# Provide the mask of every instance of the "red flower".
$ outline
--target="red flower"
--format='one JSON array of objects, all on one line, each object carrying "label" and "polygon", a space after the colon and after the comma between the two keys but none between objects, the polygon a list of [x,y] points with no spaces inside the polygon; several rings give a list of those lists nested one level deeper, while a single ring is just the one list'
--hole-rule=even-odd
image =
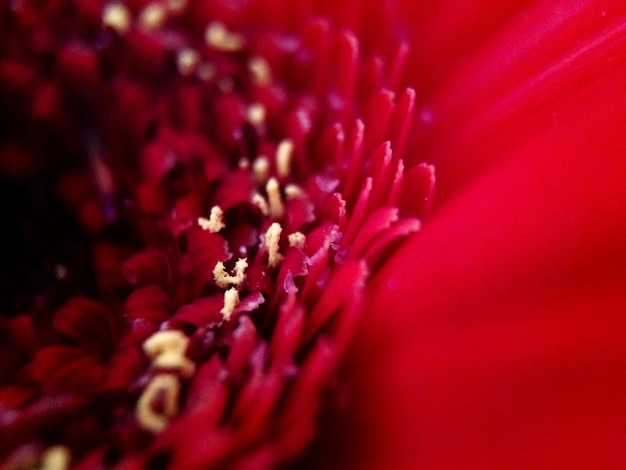
[{"label": "red flower", "polygon": [[[0,454],[13,465],[60,462],[74,466],[271,467],[287,462],[312,466],[457,468],[602,467],[623,463],[624,398],[622,313],[624,304],[625,166],[621,157],[622,7],[589,2],[574,6],[546,2],[530,7],[482,2],[416,5],[411,2],[332,5],[321,2],[231,2],[95,3],[66,1],[48,4],[14,3],[2,8],[0,79],[3,109],[16,109],[3,132],[0,163],[9,194],[24,206],[11,220],[10,242],[29,248],[3,271],[3,355],[8,359],[0,372]],[[399,248],[401,240],[417,231],[433,200],[433,169],[421,161],[437,164],[441,205],[421,233]],[[345,350],[349,353],[339,376],[333,373]],[[316,432],[319,410],[325,410],[321,431]],[[317,434],[312,450],[296,459]],[[18,264],[19,276],[7,275]]]}]

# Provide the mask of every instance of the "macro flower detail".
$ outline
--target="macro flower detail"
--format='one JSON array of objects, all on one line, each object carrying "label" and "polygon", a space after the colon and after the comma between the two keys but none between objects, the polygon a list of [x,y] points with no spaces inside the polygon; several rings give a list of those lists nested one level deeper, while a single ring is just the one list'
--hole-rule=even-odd
[{"label": "macro flower detail", "polygon": [[[85,244],[51,251],[47,267],[33,266],[25,280],[48,271],[29,288],[30,302],[12,303],[0,324],[7,364],[2,370],[0,390],[0,454],[10,468],[36,464],[48,468],[211,468],[215,466],[268,469],[296,459],[316,435],[319,411],[339,392],[335,372],[358,325],[369,279],[406,237],[418,231],[433,202],[434,170],[429,164],[405,165],[403,158],[414,117],[415,91],[400,86],[408,44],[362,44],[352,31],[339,27],[319,12],[297,27],[283,28],[255,17],[263,3],[179,1],[153,2],[14,2],[1,7],[0,80],[4,101],[16,111],[2,147],[2,172],[27,180],[43,171],[50,172],[53,197],[76,224],[62,239],[80,238]],[[17,153],[27,160],[21,165],[13,162]]]}]

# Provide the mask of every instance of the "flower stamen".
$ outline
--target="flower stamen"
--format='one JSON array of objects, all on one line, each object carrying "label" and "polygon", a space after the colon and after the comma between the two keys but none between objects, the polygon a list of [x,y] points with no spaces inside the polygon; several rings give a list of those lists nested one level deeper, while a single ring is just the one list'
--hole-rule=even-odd
[{"label": "flower stamen", "polygon": [[279,182],[273,177],[268,180],[266,187],[266,190],[268,198],[269,206],[269,214],[272,219],[277,220],[281,218],[284,214],[284,206],[281,198]]},{"label": "flower stamen", "polygon": [[229,31],[223,23],[219,22],[215,22],[208,25],[205,31],[205,40],[208,45],[216,49],[228,52],[236,52],[242,49],[245,45],[245,38],[240,34]]},{"label": "flower stamen", "polygon": [[212,206],[209,219],[203,217],[199,217],[197,221],[199,226],[204,230],[213,233],[217,233],[224,228],[225,228],[225,224],[223,220],[223,213],[222,209],[218,206]]},{"label": "flower stamen", "polygon": [[294,149],[294,145],[292,140],[288,139],[284,139],[279,143],[276,153],[276,166],[278,177],[285,178],[290,175],[292,158]]},{"label": "flower stamen", "polygon": [[248,68],[250,72],[253,82],[258,85],[263,86],[268,85],[271,81],[271,69],[269,64],[264,58],[259,56],[255,56],[250,59],[248,63]]},{"label": "flower stamen", "polygon": [[102,23],[104,27],[109,27],[114,30],[119,34],[122,35],[129,31],[131,24],[131,15],[127,7],[121,3],[110,3],[105,8],[102,17]]},{"label": "flower stamen", "polygon": [[[145,429],[154,433],[159,433],[168,425],[171,419],[177,415],[179,410],[178,399],[180,392],[180,383],[178,378],[172,374],[159,374],[154,377],[147,386],[137,402],[136,411],[136,418],[140,425]],[[158,410],[154,403],[157,401],[162,402]]]},{"label": "flower stamen", "polygon": [[175,330],[157,331],[143,343],[143,349],[145,353],[151,360],[151,362],[154,367],[178,371],[185,377],[190,377],[195,371],[195,364],[189,359],[185,355],[189,340],[182,332]]},{"label": "flower stamen", "polygon": [[48,448],[42,456],[41,469],[44,470],[65,470],[70,467],[71,454],[69,449],[64,446],[59,445]]},{"label": "flower stamen", "polygon": [[248,266],[247,258],[240,258],[236,263],[234,269],[234,274],[229,275],[226,270],[223,262],[218,262],[213,271],[214,279],[218,287],[225,289],[232,285],[235,286],[240,286],[245,279],[245,271]]},{"label": "flower stamen", "polygon": [[235,287],[231,287],[231,288],[224,292],[224,305],[220,312],[222,316],[225,321],[229,321],[236,307],[240,303],[239,294]]},{"label": "flower stamen", "polygon": [[301,249],[303,248],[306,242],[306,237],[303,233],[299,232],[295,232],[293,233],[288,235],[289,246],[293,247]]},{"label": "flower stamen", "polygon": [[268,263],[269,267],[273,268],[277,266],[282,260],[282,256],[279,252],[279,245],[280,237],[282,232],[282,228],[280,224],[276,223],[272,223],[268,229],[265,235],[264,246],[267,251],[268,255]]}]

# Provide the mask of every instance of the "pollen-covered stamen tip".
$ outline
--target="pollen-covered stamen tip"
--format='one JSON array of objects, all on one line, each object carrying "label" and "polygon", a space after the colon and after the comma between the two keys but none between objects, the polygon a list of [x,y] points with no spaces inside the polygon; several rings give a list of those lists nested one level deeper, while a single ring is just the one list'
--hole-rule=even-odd
[{"label": "pollen-covered stamen tip", "polygon": [[256,192],[253,196],[251,201],[254,206],[257,207],[263,216],[268,216],[270,212],[269,206],[266,199],[260,194]]},{"label": "pollen-covered stamen tip", "polygon": [[164,5],[155,2],[148,5],[143,9],[139,16],[139,26],[146,30],[158,30],[164,25],[167,20],[168,12]]},{"label": "pollen-covered stamen tip", "polygon": [[230,286],[240,286],[245,279],[245,271],[248,266],[247,258],[239,258],[236,263],[232,275],[227,272],[223,263],[224,262],[217,262],[213,272],[214,279],[217,286],[224,289]]},{"label": "pollen-covered stamen tip", "polygon": [[240,302],[238,290],[234,287],[232,287],[224,292],[224,305],[220,312],[222,316],[225,321],[229,321],[233,314],[235,309]]},{"label": "pollen-covered stamen tip", "polygon": [[43,454],[41,464],[41,470],[65,470],[69,468],[71,459],[71,454],[69,448],[59,445],[48,448]]},{"label": "pollen-covered stamen tip", "polygon": [[107,5],[104,9],[102,17],[102,23],[104,27],[108,27],[114,30],[121,35],[126,33],[129,31],[131,24],[131,14],[127,7],[121,3],[115,2]]},{"label": "pollen-covered stamen tip", "polygon": [[269,267],[273,268],[277,266],[282,260],[282,256],[279,252],[279,245],[280,237],[282,232],[282,228],[280,224],[276,223],[272,223],[266,232],[264,242],[264,246],[268,254],[268,263]]},{"label": "pollen-covered stamen tip", "polygon": [[303,233],[299,232],[295,232],[293,233],[288,235],[289,246],[297,248],[302,249],[303,249],[306,242],[306,237]]},{"label": "pollen-covered stamen tip", "polygon": [[177,63],[177,67],[180,74],[184,76],[189,76],[196,72],[198,65],[200,61],[200,57],[199,53],[195,50],[191,48],[182,48],[178,53],[176,59]]},{"label": "pollen-covered stamen tip", "polygon": [[258,85],[262,86],[267,85],[271,82],[271,71],[269,63],[263,58],[259,56],[255,56],[250,59],[248,63],[248,68],[250,72],[252,80]]},{"label": "pollen-covered stamen tip", "polygon": [[157,331],[143,343],[143,349],[154,367],[177,371],[184,377],[190,377],[195,371],[195,364],[189,359],[185,355],[189,340],[182,332],[175,330]]},{"label": "pollen-covered stamen tip", "polygon": [[250,123],[257,127],[263,125],[265,121],[266,115],[266,109],[262,104],[258,103],[253,103],[248,107],[247,112],[247,118]]},{"label": "pollen-covered stamen tip", "polygon": [[284,207],[281,196],[279,182],[274,178],[270,178],[266,185],[266,189],[269,205],[269,215],[273,220],[277,220],[281,218],[284,214]]},{"label": "pollen-covered stamen tip", "polygon": [[291,170],[291,164],[294,150],[294,146],[293,141],[289,139],[284,139],[286,140],[282,140],[278,146],[276,153],[276,167],[278,176],[282,178],[286,178],[290,174]]},{"label": "pollen-covered stamen tip", "polygon": [[245,45],[245,39],[242,35],[229,31],[223,23],[219,22],[215,22],[208,25],[205,31],[205,40],[208,45],[216,49],[228,52],[236,52],[242,49]]},{"label": "pollen-covered stamen tip", "polygon": [[154,433],[159,433],[169,424],[170,420],[178,414],[179,408],[178,402],[180,391],[180,381],[174,374],[159,374],[152,379],[137,402],[136,411],[136,418],[140,425],[145,429]]},{"label": "pollen-covered stamen tip", "polygon": [[218,206],[214,206],[211,210],[209,219],[203,217],[199,217],[197,221],[199,226],[204,230],[209,231],[212,233],[217,233],[225,227],[225,223],[223,221],[223,213],[222,209]]}]

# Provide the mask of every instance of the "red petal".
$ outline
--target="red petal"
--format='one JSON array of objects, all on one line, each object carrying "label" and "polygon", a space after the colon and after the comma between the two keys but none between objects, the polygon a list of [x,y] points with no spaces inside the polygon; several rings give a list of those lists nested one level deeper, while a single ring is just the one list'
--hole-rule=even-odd
[{"label": "red petal", "polygon": [[377,276],[367,307],[369,316],[350,360],[353,407],[345,428],[335,425],[333,436],[351,465],[361,468],[468,468],[608,468],[626,465],[626,450],[623,439],[626,422],[626,316],[626,251],[623,244],[626,237],[626,143],[622,137],[626,131],[622,107],[601,102],[591,103],[575,123],[537,133],[528,146],[514,149],[502,159],[506,162],[456,198],[432,223],[401,250]]}]

